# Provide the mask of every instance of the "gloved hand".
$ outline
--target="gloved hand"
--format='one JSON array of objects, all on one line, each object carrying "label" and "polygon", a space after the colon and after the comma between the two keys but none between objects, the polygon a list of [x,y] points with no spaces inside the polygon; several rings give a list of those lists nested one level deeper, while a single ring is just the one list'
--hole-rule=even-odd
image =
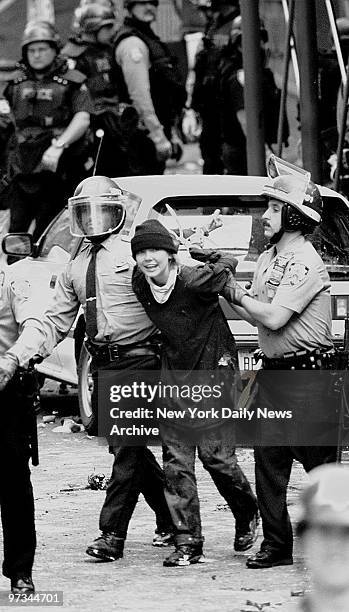
[{"label": "gloved hand", "polygon": [[229,274],[229,276],[224,288],[221,293],[227,300],[227,301],[237,305],[241,307],[241,301],[244,295],[249,295],[248,291],[243,288],[236,280],[233,274]]},{"label": "gloved hand", "polygon": [[198,261],[205,263],[216,263],[221,259],[222,253],[214,249],[204,249],[194,246],[189,248],[189,252],[192,258]]},{"label": "gloved hand", "polygon": [[14,375],[17,369],[18,365],[18,361],[17,357],[9,353],[6,353],[2,356],[0,356],[0,391],[3,390]]},{"label": "gloved hand", "polygon": [[192,258],[196,260],[200,261],[204,263],[210,263],[214,264],[218,262],[226,268],[233,274],[235,273],[238,264],[238,260],[234,257],[214,249],[203,249],[196,247],[190,247],[189,252]]}]

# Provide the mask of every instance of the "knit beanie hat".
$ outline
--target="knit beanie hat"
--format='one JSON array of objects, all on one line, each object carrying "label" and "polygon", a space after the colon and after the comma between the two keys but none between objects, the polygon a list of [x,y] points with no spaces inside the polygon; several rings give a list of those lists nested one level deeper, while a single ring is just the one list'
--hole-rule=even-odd
[{"label": "knit beanie hat", "polygon": [[132,256],[135,260],[137,252],[148,249],[163,249],[170,253],[177,253],[178,249],[178,245],[176,245],[169,231],[157,220],[147,220],[136,227],[134,236],[131,241]]}]

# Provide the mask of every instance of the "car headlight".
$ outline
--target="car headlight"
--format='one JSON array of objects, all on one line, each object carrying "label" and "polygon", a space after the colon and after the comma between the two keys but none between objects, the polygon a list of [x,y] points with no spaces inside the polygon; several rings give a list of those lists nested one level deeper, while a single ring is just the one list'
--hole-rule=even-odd
[{"label": "car headlight", "polygon": [[333,310],[333,319],[342,319],[346,318],[349,314],[349,296],[333,296],[333,304],[332,302]]}]

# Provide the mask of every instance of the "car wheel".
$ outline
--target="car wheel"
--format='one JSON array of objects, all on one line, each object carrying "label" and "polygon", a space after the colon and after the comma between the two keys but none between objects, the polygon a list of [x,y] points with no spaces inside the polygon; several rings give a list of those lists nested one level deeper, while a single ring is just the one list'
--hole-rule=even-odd
[{"label": "car wheel", "polygon": [[89,425],[92,415],[91,400],[91,396],[93,388],[93,383],[90,366],[91,364],[91,357],[84,345],[82,345],[78,365],[78,394],[80,414],[81,419],[85,427]]}]

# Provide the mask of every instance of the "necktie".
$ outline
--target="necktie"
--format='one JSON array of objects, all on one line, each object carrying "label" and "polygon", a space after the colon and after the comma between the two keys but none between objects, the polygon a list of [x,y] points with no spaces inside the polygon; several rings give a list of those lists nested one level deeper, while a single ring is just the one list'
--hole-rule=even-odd
[{"label": "necktie", "polygon": [[96,282],[96,258],[98,251],[102,248],[102,244],[93,244],[91,251],[91,256],[86,274],[86,331],[87,335],[90,339],[94,339],[98,331],[97,327]]}]

